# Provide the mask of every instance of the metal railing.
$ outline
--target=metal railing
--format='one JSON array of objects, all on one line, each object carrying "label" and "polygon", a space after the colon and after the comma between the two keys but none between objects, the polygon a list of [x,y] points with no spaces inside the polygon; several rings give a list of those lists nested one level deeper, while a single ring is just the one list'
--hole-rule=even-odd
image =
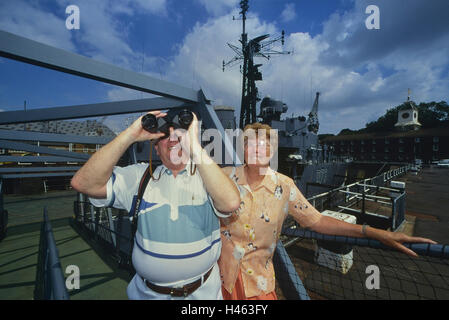
[{"label": "metal railing", "polygon": [[[88,201],[85,195],[78,193],[78,197],[74,204],[75,220],[78,226],[94,241],[100,244],[102,249],[110,253],[111,255],[121,267],[122,267],[134,272],[131,262],[132,247],[130,242],[131,238],[131,226],[127,211],[106,207],[101,208],[95,207]],[[294,299],[309,300],[309,297],[282,243],[278,241],[274,257],[274,266],[277,274],[283,275],[278,280],[285,295],[289,299]]]},{"label": "metal railing", "polygon": [[[325,235],[303,229],[291,221],[286,221],[282,234],[284,246],[290,262],[295,267],[295,271],[290,270],[291,275],[282,275],[282,279],[289,279],[296,282],[296,286],[289,284],[290,291],[299,286],[305,286],[296,294],[299,298],[326,299],[449,299],[449,245],[435,245],[418,243],[404,245],[417,253],[419,257],[413,258],[392,249],[375,240]],[[347,207],[358,205],[362,207],[360,211],[365,212],[364,201],[371,201],[391,206],[392,213],[390,218],[374,215],[358,215],[358,223],[367,221],[383,222],[383,227],[396,231],[405,218],[405,194],[395,189],[383,187],[388,181],[407,172],[411,166],[407,166],[383,173],[373,178],[346,186],[307,199],[321,211],[328,209],[341,209],[343,202]],[[394,191],[398,194],[385,197],[377,195],[383,191]],[[285,298],[294,297],[295,293],[290,293]],[[280,279],[277,280],[282,288]],[[303,294],[305,289],[307,296]]]},{"label": "metal railing", "polygon": [[38,279],[35,294],[35,298],[41,300],[70,300],[69,295],[66,288],[65,281],[61,266],[59,259],[59,256],[54,237],[51,224],[49,220],[46,207],[44,207],[44,222],[42,223],[38,267],[39,270],[37,274],[40,278]]},{"label": "metal railing", "polygon": [[[389,181],[406,173],[410,170],[411,166],[407,165],[402,167],[385,172],[377,176],[334,189],[327,192],[316,195],[307,199],[317,210],[322,211],[328,209],[343,212],[347,212],[354,215],[358,218],[358,222],[371,224],[377,227],[384,229],[390,228],[393,231],[397,230],[405,220],[405,196],[402,190],[385,186]],[[366,201],[372,202],[381,205],[385,205],[391,208],[390,216],[381,215],[367,212],[366,207]],[[389,194],[383,195],[387,192],[396,194],[393,196]],[[289,224],[293,223],[290,219]]]},{"label": "metal railing", "polygon": [[[296,286],[304,286],[303,291],[297,291],[298,295],[305,290],[312,299],[354,299],[358,300],[377,299],[399,300],[434,299],[445,300],[449,299],[449,245],[416,243],[404,245],[417,253],[419,257],[415,258],[390,248],[375,240],[325,235],[298,228],[285,229],[283,234],[302,239],[286,249],[289,257],[296,270],[290,271],[291,275],[281,277],[291,279],[296,282]],[[299,281],[294,278],[299,275]],[[287,299],[294,295],[290,294]]]},{"label": "metal railing", "polygon": [[132,266],[130,260],[132,251],[131,236],[131,225],[128,213],[124,210],[108,207],[99,208],[92,205],[87,199],[85,195],[78,193],[77,199],[74,203],[75,222],[92,240],[101,244],[102,248],[112,254],[112,257],[116,259],[120,266],[132,270]]},{"label": "metal railing", "polygon": [[3,181],[0,177],[0,242],[6,235],[8,220],[8,212],[5,208],[4,210],[3,201]]}]

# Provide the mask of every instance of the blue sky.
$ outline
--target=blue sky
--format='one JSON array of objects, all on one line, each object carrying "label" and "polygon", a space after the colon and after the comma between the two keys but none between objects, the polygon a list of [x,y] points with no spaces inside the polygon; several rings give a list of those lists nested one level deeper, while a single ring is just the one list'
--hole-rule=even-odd
[{"label": "blue sky", "polygon": [[[408,87],[412,89],[412,99],[417,102],[449,100],[449,0],[372,0],[250,0],[247,29],[250,38],[267,33],[274,35],[286,30],[285,50],[293,50],[293,54],[261,61],[264,81],[258,83],[261,98],[267,95],[285,101],[289,107],[288,114],[305,115],[310,110],[315,91],[321,91],[319,111],[320,133],[337,133],[344,128],[358,129],[406,99]],[[241,82],[238,65],[221,72],[221,61],[232,59],[233,53],[226,43],[239,44],[242,23],[231,19],[239,16],[239,0],[0,0],[0,29],[95,59],[179,84],[196,90],[202,88],[215,105],[235,106],[238,114],[240,104]],[[26,99],[28,109],[46,107],[63,106],[141,98],[149,95],[0,58],[0,111],[21,110]],[[364,10],[371,4],[378,5],[380,12],[380,30],[368,30],[364,24],[368,16]],[[65,9],[68,5],[77,5],[80,10],[80,30],[67,30]],[[123,117],[109,117],[105,122],[116,131],[123,130]]]}]

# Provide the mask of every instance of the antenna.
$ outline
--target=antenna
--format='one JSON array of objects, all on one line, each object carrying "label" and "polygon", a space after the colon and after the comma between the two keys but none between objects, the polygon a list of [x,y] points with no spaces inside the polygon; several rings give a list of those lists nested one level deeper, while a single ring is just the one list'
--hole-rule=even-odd
[{"label": "antenna", "polygon": [[241,65],[241,72],[243,77],[241,106],[240,115],[240,128],[242,128],[247,124],[252,123],[257,121],[256,112],[256,104],[260,100],[255,82],[262,80],[262,73],[258,69],[263,64],[254,64],[254,57],[261,57],[269,60],[272,55],[287,54],[292,53],[288,51],[280,51],[276,50],[275,45],[278,41],[284,44],[285,33],[283,29],[280,36],[276,36],[271,40],[266,40],[271,36],[267,34],[257,37],[248,41],[246,31],[246,14],[249,8],[248,4],[248,0],[241,0],[240,2],[242,21],[241,48],[229,43],[227,44],[236,54],[229,62],[222,61],[222,71],[227,66],[233,66],[243,60],[243,69]]},{"label": "antenna", "polygon": [[[142,42],[142,58],[141,73],[143,73],[145,58],[145,39],[143,39]],[[143,96],[143,92],[140,92],[140,97],[142,100]]]}]

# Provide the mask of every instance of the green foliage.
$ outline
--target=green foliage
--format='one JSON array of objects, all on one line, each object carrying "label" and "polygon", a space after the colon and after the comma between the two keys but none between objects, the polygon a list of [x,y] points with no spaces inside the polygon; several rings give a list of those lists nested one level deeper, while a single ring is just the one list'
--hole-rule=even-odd
[{"label": "green foliage", "polygon": [[360,131],[354,130],[352,130],[348,128],[344,129],[342,129],[338,135],[347,135],[356,134]]},{"label": "green foliage", "polygon": [[449,120],[449,105],[445,101],[437,102],[426,103],[421,103],[418,105],[419,113],[418,117],[419,121],[423,126],[423,128],[429,128],[439,126],[441,123]]},{"label": "green foliage", "polygon": [[[418,120],[422,125],[423,129],[436,127],[447,124],[449,120],[449,106],[446,101],[436,102],[433,101],[428,103],[420,103],[417,107],[419,112],[418,115]],[[397,120],[398,111],[406,105],[402,104],[394,108],[387,110],[386,114],[380,117],[377,121],[373,121],[366,124],[366,128],[358,131],[359,132],[387,132],[396,130],[394,126]],[[347,130],[345,129],[341,131]]]},{"label": "green foliage", "polygon": [[318,136],[319,140],[322,140],[328,137],[335,136],[334,134],[319,134]]},{"label": "green foliage", "polygon": [[366,132],[370,132],[390,131],[394,130],[394,126],[397,121],[398,109],[399,111],[400,106],[399,106],[392,109],[388,109],[385,115],[381,116],[377,121],[370,122],[366,124]]}]

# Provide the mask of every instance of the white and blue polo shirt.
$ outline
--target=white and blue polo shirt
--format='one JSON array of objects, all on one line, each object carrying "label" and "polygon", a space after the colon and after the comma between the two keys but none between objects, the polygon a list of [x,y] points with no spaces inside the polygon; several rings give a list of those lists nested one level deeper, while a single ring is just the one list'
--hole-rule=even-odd
[{"label": "white and blue polo shirt", "polygon": [[[219,217],[227,217],[215,209],[211,200],[206,191],[198,169],[192,176],[190,170],[190,162],[185,169],[179,173],[175,178],[170,170],[162,164],[153,172],[153,177],[158,180],[150,179],[142,199],[138,212],[138,223],[132,259],[136,273],[151,282],[163,286],[174,286],[194,280],[209,270],[219,258],[221,250]],[[130,212],[134,197],[137,193],[141,177],[149,164],[138,164],[125,167],[115,167],[112,175],[107,184],[107,199],[89,199],[94,206],[112,206]]]}]

